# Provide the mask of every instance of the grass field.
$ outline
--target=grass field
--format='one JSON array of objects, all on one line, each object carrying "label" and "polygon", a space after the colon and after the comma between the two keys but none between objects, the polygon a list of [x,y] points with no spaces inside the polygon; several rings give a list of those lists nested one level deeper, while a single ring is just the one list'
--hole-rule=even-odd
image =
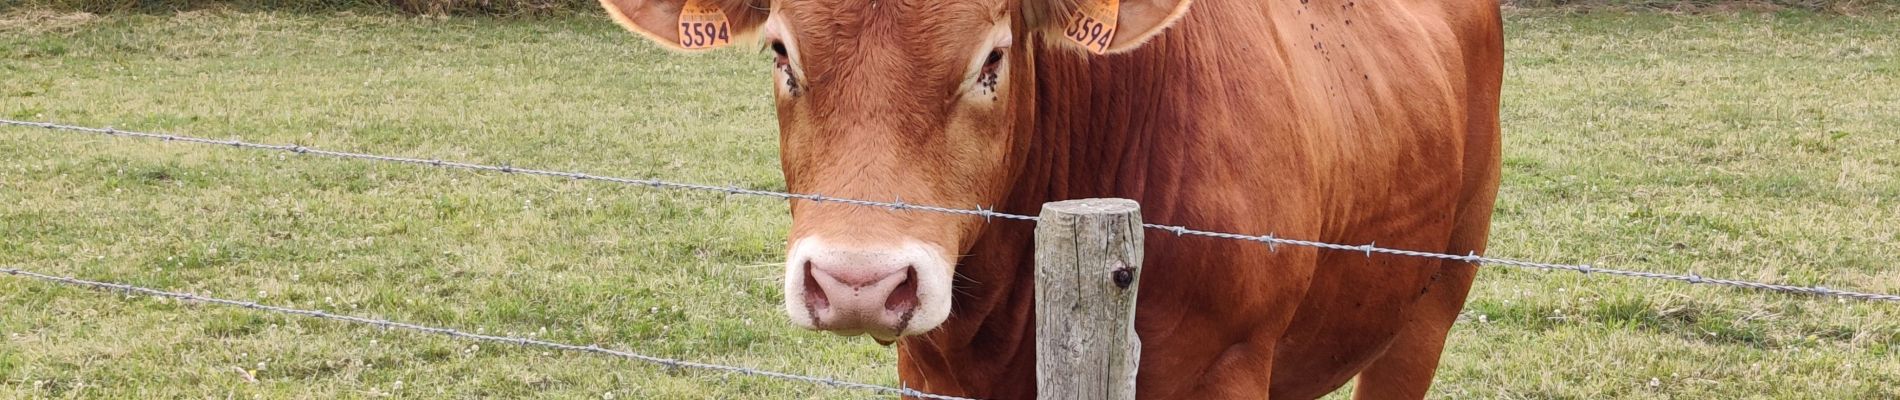
[{"label": "grass field", "polygon": [[[891,351],[870,342],[793,329],[779,313],[777,281],[787,219],[782,202],[539,178],[492,175],[0,127],[0,265],[246,300],[622,349],[657,355],[896,385]],[[1900,290],[1900,45],[1900,15],[1834,16],[1790,12],[1689,15],[1515,11],[1510,16],[1505,106],[1506,170],[1493,241],[1493,255],[1894,293]],[[665,54],[598,17],[509,20],[353,15],[199,13],[97,17],[16,11],[0,17],[0,116],[394,154],[782,190],[764,55],[744,50],[680,57]],[[554,353],[83,290],[0,276],[0,398],[864,398],[868,394],[803,384],[662,368],[596,356]],[[1900,307],[1573,274],[1488,268],[1480,277],[1465,321],[1454,330],[1434,398],[1900,398]]]}]

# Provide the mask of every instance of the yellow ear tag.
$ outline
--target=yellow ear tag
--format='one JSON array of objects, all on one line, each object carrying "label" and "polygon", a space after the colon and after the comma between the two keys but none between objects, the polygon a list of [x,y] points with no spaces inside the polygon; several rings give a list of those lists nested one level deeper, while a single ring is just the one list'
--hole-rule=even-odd
[{"label": "yellow ear tag", "polygon": [[723,11],[715,5],[708,4],[710,0],[687,0],[681,9],[678,32],[679,44],[685,49],[709,49],[731,44],[730,25]]},{"label": "yellow ear tag", "polygon": [[1064,36],[1095,54],[1104,54],[1111,43],[1117,29],[1120,0],[1093,0],[1080,5],[1070,17],[1064,32]]}]

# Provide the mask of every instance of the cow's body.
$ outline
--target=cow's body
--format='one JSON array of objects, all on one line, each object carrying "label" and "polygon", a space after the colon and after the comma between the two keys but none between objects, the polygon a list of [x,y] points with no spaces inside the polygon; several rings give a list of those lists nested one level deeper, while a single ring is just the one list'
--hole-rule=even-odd
[{"label": "cow's body", "polygon": [[[993,182],[935,184],[943,188],[904,189],[902,179],[880,177],[914,159],[918,170],[960,172],[955,162],[916,157],[938,139],[929,132],[936,102],[890,84],[933,77],[915,65],[955,71],[955,60],[922,64],[915,48],[879,53],[880,39],[828,30],[779,34],[824,43],[806,56],[845,59],[846,66],[811,66],[809,82],[785,83],[779,95],[787,178],[793,190],[889,198],[874,190],[914,190],[905,194],[995,193],[1001,211],[1034,215],[1045,201],[1117,196],[1141,202],[1145,221],[1200,229],[1459,254],[1483,251],[1498,177],[1498,97],[1502,64],[1500,12],[1493,1],[1391,0],[1201,0],[1181,18],[1148,18],[1172,27],[1118,55],[1094,56],[1063,48],[1059,40],[1020,16],[1010,23],[1017,36],[1002,86],[1007,112],[988,121],[1015,133],[996,141],[1005,169]],[[1312,398],[1358,376],[1360,398],[1419,398],[1428,389],[1447,330],[1461,307],[1476,269],[1461,263],[1226,240],[1150,231],[1135,327],[1143,344],[1138,390],[1142,398]],[[808,258],[797,244],[788,267],[788,309],[800,324],[821,329],[899,336],[900,377],[911,387],[933,393],[999,399],[1034,398],[1033,250],[1030,224],[923,217],[795,201],[793,238],[827,235],[860,243],[878,237],[957,238],[927,241],[955,253],[953,308],[935,329],[912,334],[911,306],[936,301],[927,293],[898,300],[841,298],[902,313],[820,314],[841,301],[834,289],[919,281],[920,267],[819,281],[812,278],[836,259],[859,264],[892,258],[859,247]],[[875,0],[826,0],[787,19],[808,26],[889,31],[896,41],[929,39],[935,24],[957,24],[904,13],[953,8],[926,0],[893,0],[880,11]],[[953,118],[987,109],[946,103]],[[825,84],[880,89],[826,94]],[[824,174],[855,174],[846,183],[830,184]],[[860,115],[848,107],[858,101],[877,109]],[[1168,0],[1122,0],[1126,3],[1172,5]],[[923,111],[891,107],[915,99]],[[640,30],[637,12],[621,22]],[[846,325],[826,325],[837,314]]]},{"label": "cow's body", "polygon": [[[1146,221],[1224,231],[1455,253],[1482,252],[1495,191],[1498,162],[1497,96],[1502,60],[1496,4],[1431,1],[1300,1],[1246,2],[1202,0],[1168,31],[1132,53],[1092,59],[1060,52],[1039,54],[1036,121],[1030,153],[1005,210],[1033,214],[1046,201],[1096,197],[1136,198]],[[1461,306],[1475,269],[1468,265],[1423,259],[1266,245],[1150,231],[1136,327],[1144,348],[1138,386],[1142,398],[1213,398],[1205,395],[1255,396],[1270,389],[1275,398],[1310,398],[1330,391],[1375,362],[1422,364],[1390,378],[1421,390],[1428,385],[1443,336]],[[957,270],[967,279],[952,317],[936,332],[904,341],[899,350],[903,380],[923,390],[995,398],[1033,398],[1034,366],[1031,227],[1021,224],[993,224]]]}]

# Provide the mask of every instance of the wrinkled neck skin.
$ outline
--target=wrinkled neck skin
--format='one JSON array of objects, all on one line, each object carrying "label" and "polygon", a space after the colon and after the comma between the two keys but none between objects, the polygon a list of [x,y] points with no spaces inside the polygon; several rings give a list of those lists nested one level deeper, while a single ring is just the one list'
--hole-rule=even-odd
[{"label": "wrinkled neck skin", "polygon": [[[1034,250],[1033,222],[997,219],[984,225],[977,239],[958,264],[951,316],[940,328],[923,335],[905,338],[897,346],[900,376],[905,385],[928,393],[987,398],[1034,398],[1035,389]],[[1034,82],[1012,87],[1016,136],[1022,156],[1016,158],[1015,176],[1007,181],[1005,200],[995,208],[1000,212],[1036,216],[1045,202],[1086,197],[1137,197],[1128,188],[1113,187],[1123,180],[1106,178],[1127,172],[1105,170],[1082,154],[1126,154],[1137,149],[1130,140],[1094,140],[1111,137],[1129,138],[1135,131],[1083,133],[1052,117],[1070,110],[1051,110],[1049,103],[1087,92],[1072,82],[1051,82],[1035,78],[1053,71],[1080,71],[1088,67],[1079,54],[1065,54],[1046,42],[1049,38],[1038,37],[1020,42],[1028,68],[1015,68],[1015,82]],[[1064,179],[1067,171],[1089,171],[1102,174],[1096,179]]]},{"label": "wrinkled neck skin", "polygon": [[[960,265],[951,317],[937,329],[924,335],[905,338],[897,344],[900,378],[906,386],[929,393],[988,398],[1032,398],[1035,390],[1035,361],[1033,289],[1033,224],[1025,221],[999,221],[989,225]],[[998,210],[1013,213],[1034,213],[1041,203],[1029,207],[1014,202]]]}]

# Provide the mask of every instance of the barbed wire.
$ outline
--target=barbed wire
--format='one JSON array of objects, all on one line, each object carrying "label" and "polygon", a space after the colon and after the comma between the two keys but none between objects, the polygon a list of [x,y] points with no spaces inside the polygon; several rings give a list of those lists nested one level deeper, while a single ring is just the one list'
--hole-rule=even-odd
[{"label": "barbed wire", "polygon": [[490,165],[428,159],[377,155],[373,154],[326,150],[294,145],[275,145],[252,143],[239,140],[218,140],[195,137],[119,130],[112,128],[100,128],[0,119],[0,124],[39,127],[50,129],[96,133],[112,136],[148,138],[171,142],[182,142],[279,151],[342,158],[413,164],[445,168],[545,176],[608,182],[657,188],[679,189],[725,193],[729,195],[742,195],[839,203],[899,210],[912,210],[978,216],[988,219],[1002,218],[1035,221],[1038,217],[996,212],[992,209],[962,209],[907,203],[900,200],[888,202],[826,196],[817,194],[800,194],[726,186],[674,182],[662,180],[612,177],[573,172],[514,167],[507,165]]},{"label": "barbed wire", "polygon": [[[621,178],[571,172],[489,165],[316,149],[295,145],[273,145],[252,143],[239,140],[218,140],[195,137],[127,131],[52,123],[0,119],[0,125],[11,125],[172,141],[280,151],[343,158],[414,164],[438,167],[591,180],[649,187],[717,192],[729,194],[840,203],[905,211],[920,211],[983,217],[987,220],[998,219],[1038,221],[1039,217],[999,212],[983,207],[968,209],[906,203],[900,200],[889,202],[709,185],[650,179]],[[1900,302],[1900,295],[1837,290],[1820,286],[1797,286],[1704,277],[1697,274],[1671,274],[1595,267],[1587,264],[1546,263],[1482,256],[1474,252],[1463,255],[1385,248],[1374,244],[1352,245],[1283,238],[1271,234],[1251,235],[1194,229],[1183,226],[1146,223],[1143,227],[1186,236],[1198,236],[1265,243],[1275,250],[1280,245],[1285,245],[1364,253],[1370,257],[1373,253],[1459,261],[1481,265],[1497,265],[1540,270],[1563,270],[1589,274],[1598,274],[1663,280],[1770,291],[1863,300]]]},{"label": "barbed wire", "polygon": [[1257,241],[1270,244],[1283,244],[1353,252],[1365,252],[1368,256],[1375,253],[1459,261],[1482,265],[1499,265],[1542,270],[1565,270],[1588,274],[1599,274],[1678,281],[1693,284],[1705,284],[1762,290],[1877,301],[1900,301],[1900,295],[1893,295],[1837,290],[1819,286],[1798,286],[1704,277],[1697,274],[1670,274],[1594,267],[1586,264],[1567,264],[1545,263],[1481,256],[1474,252],[1463,256],[1450,254],[1383,248],[1368,244],[1359,246],[1277,238],[1271,235],[1257,236],[1195,230],[1177,226],[1143,224],[1148,228],[1174,232],[1178,234],[1195,235],[1240,240]]},{"label": "barbed wire", "polygon": [[427,326],[396,321],[269,305],[252,302],[210,297],[181,292],[174,292],[123,284],[89,280],[72,277],[47,274],[9,267],[0,267],[0,273],[79,287],[174,299],[199,303],[239,307],[268,312],[369,325],[387,329],[397,329],[441,335],[456,338],[606,355],[656,364],[670,368],[693,368],[827,385],[834,387],[870,391],[909,397],[940,400],[976,400],[968,398],[927,393],[908,388],[898,388],[749,368],[696,362],[652,356],[589,345],[584,346],[534,339],[463,332],[453,329]]}]

